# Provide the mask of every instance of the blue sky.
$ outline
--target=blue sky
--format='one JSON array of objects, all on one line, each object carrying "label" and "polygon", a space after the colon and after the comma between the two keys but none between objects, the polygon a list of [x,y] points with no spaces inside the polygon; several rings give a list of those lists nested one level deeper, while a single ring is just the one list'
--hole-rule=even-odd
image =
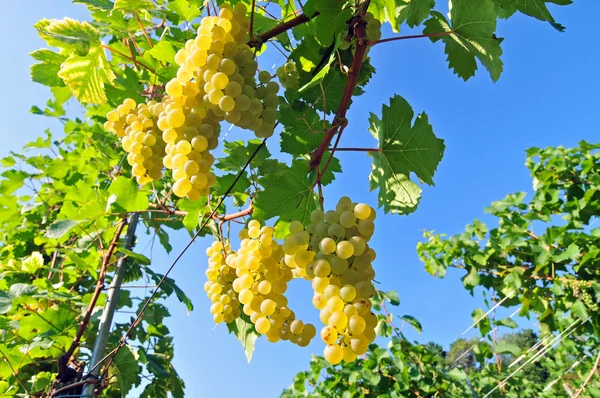
[{"label": "blue sky", "polygon": [[[600,136],[597,94],[600,90],[600,76],[597,71],[600,58],[595,31],[600,2],[579,2],[569,7],[552,7],[556,19],[568,28],[560,34],[547,24],[520,15],[499,23],[498,36],[503,36],[505,70],[498,83],[493,83],[484,69],[466,83],[448,70],[442,45],[423,39],[386,43],[373,48],[370,54],[377,73],[363,96],[356,98],[349,112],[349,124],[340,143],[341,147],[370,147],[376,144],[367,129],[369,112],[381,114],[381,104],[397,93],[406,98],[416,112],[426,111],[437,136],[444,139],[448,148],[435,176],[436,187],[425,187],[418,211],[410,216],[379,215],[372,244],[378,254],[375,267],[382,289],[398,289],[402,305],[393,312],[416,316],[423,324],[424,332],[419,334],[407,328],[407,336],[423,342],[433,340],[447,346],[471,324],[471,310],[484,306],[480,296],[473,298],[463,289],[458,273],[450,272],[443,281],[426,274],[415,253],[424,229],[451,234],[458,233],[475,218],[492,222],[482,211],[486,206],[514,191],[531,191],[531,180],[524,165],[526,148],[531,146],[574,145],[581,139],[597,141]],[[168,304],[173,315],[168,325],[175,336],[176,354],[174,364],[185,381],[187,396],[219,397],[256,396],[275,397],[291,383],[294,374],[307,368],[312,353],[321,353],[323,346],[317,338],[305,349],[286,343],[271,344],[260,338],[251,364],[247,364],[239,342],[221,325],[215,328],[208,310],[209,303],[202,288],[206,263],[205,250],[210,241],[202,238],[192,246],[171,274],[194,301],[196,309],[188,316],[184,306],[171,299]],[[63,2],[25,0],[4,4],[4,34],[0,38],[0,49],[5,57],[0,67],[4,94],[0,99],[4,144],[0,150],[2,156],[40,135],[48,127],[60,134],[59,123],[28,113],[31,105],[43,105],[50,92],[42,86],[29,81],[29,66],[33,61],[27,54],[44,45],[31,25],[41,18],[86,18],[86,7]],[[377,192],[369,192],[370,158],[363,153],[339,153],[344,173],[325,191],[326,207],[332,207],[342,195],[375,206]],[[309,303],[312,294],[309,284],[297,281],[290,286],[290,301],[297,314],[318,324],[318,314]],[[173,257],[187,243],[188,235],[179,232],[171,238],[174,249],[170,256],[156,249],[152,255],[158,270],[166,268]],[[233,131],[227,138],[248,138],[249,134]],[[269,57],[261,66],[268,68],[274,63]],[[274,136],[269,146],[278,146]],[[71,107],[77,113],[77,103]]]}]

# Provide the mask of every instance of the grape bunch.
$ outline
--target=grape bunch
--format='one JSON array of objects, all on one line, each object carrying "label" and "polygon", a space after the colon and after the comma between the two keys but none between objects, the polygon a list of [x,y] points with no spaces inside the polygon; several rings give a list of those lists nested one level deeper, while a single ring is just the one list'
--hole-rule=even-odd
[{"label": "grape bunch", "polygon": [[[244,4],[238,3],[233,10],[228,4],[223,4],[218,16],[209,16],[202,19],[196,38],[188,40],[184,49],[178,51],[175,60],[179,67],[175,81],[181,84],[193,81],[197,88],[194,101],[207,111],[211,111],[219,121],[224,120],[240,127],[254,131],[256,136],[262,138],[272,136],[275,127],[277,115],[279,85],[271,80],[270,74],[265,71],[260,72],[256,81],[258,65],[254,58],[254,52],[245,42],[248,38],[249,21],[246,15],[247,9]],[[167,94],[173,95],[167,88]]]},{"label": "grape bunch", "polygon": [[375,19],[373,13],[367,12],[364,19],[367,23],[366,28],[366,33],[367,39],[371,44],[381,39],[381,23],[379,20]]},{"label": "grape bunch", "polygon": [[311,213],[311,222],[306,228],[299,222],[295,221],[290,224],[289,231],[282,246],[286,264],[294,268],[297,276],[312,280],[312,286],[315,293],[312,300],[313,304],[320,312],[320,320],[325,324],[320,333],[321,338],[327,345],[324,351],[325,359],[334,365],[343,360],[352,361],[367,351],[369,344],[375,341],[377,318],[371,311],[371,299],[375,292],[373,281],[375,274],[372,264],[375,258],[375,251],[367,244],[374,232],[375,210],[365,204],[356,204],[346,197],[342,197],[337,205],[335,211],[324,212],[318,209]]},{"label": "grape bunch", "polygon": [[[265,335],[268,341],[288,340],[302,347],[307,346],[316,333],[314,325],[303,323],[288,306],[288,301],[284,294],[287,290],[287,284],[293,277],[292,271],[282,262],[283,252],[280,246],[273,238],[273,228],[266,226],[262,227],[258,221],[253,220],[240,233],[240,249],[236,252],[230,250],[219,242],[214,243],[206,252],[210,256],[209,267],[206,274],[209,280],[204,286],[213,303],[211,310],[217,323],[224,320],[227,324],[239,316],[240,303],[244,314],[248,316],[259,334]],[[226,315],[232,312],[223,305],[224,294],[231,298],[230,305],[237,304],[238,312],[230,316]],[[222,252],[226,253],[224,260]]]},{"label": "grape bunch", "polygon": [[120,138],[123,149],[128,153],[127,160],[132,168],[132,174],[141,186],[153,180],[158,180],[162,178],[162,160],[165,153],[165,145],[161,138],[161,133],[156,123],[155,102],[137,104],[133,99],[128,98],[114,110],[107,113],[107,121],[104,126],[106,130],[114,133]]},{"label": "grape bunch", "polygon": [[[171,170],[174,181],[173,194],[195,200],[209,194],[210,188],[217,180],[210,170],[215,160],[210,151],[217,147],[220,130],[220,122],[224,120],[242,128],[252,130],[258,138],[270,137],[274,132],[277,116],[279,84],[272,80],[272,76],[266,70],[259,73],[252,49],[247,45],[249,24],[246,5],[239,3],[233,8],[227,4],[222,5],[218,16],[208,16],[202,19],[196,37],[187,41],[184,48],[176,52],[175,61],[179,66],[176,77],[165,85],[166,94],[159,103],[152,101],[137,107],[143,110],[141,115],[128,115],[135,107],[135,101],[128,99],[114,111],[108,112],[106,128],[123,138],[123,148],[133,154],[128,159],[133,168],[133,174],[140,184],[161,178],[163,166]],[[137,127],[155,138],[142,138]]]},{"label": "grape bunch", "polygon": [[286,89],[298,89],[299,85],[299,76],[294,62],[288,61],[287,63],[277,69],[276,74],[282,86]]},{"label": "grape bunch", "polygon": [[224,246],[220,241],[216,241],[205,251],[209,259],[209,266],[206,272],[207,281],[203,287],[212,303],[210,309],[214,322],[218,324],[222,322],[230,323],[241,316],[240,305],[237,294],[232,287],[233,282],[236,278],[235,272],[226,264],[224,254],[230,250],[229,246]]},{"label": "grape bunch", "polygon": [[574,296],[582,301],[590,311],[595,312],[600,312],[600,305],[598,304],[600,300],[596,300],[594,297],[594,290],[592,286],[594,284],[590,281],[581,280],[575,279],[570,279],[564,278],[562,280],[564,287],[572,290]]}]

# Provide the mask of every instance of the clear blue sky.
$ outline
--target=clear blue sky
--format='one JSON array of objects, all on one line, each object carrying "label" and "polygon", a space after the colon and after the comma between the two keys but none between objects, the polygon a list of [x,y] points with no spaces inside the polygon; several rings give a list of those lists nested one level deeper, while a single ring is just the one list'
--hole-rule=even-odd
[{"label": "clear blue sky", "polygon": [[[427,275],[414,250],[424,228],[450,234],[458,233],[475,218],[491,221],[483,212],[484,207],[511,192],[523,190],[531,192],[531,181],[524,165],[526,148],[531,146],[574,145],[581,139],[596,141],[600,138],[600,115],[598,111],[600,86],[598,43],[595,30],[600,3],[579,1],[569,7],[552,7],[558,21],[568,28],[561,35],[548,24],[520,16],[499,23],[498,35],[506,38],[503,43],[505,70],[498,83],[493,83],[484,69],[466,84],[448,70],[441,44],[433,44],[426,39],[396,42],[378,46],[370,52],[378,74],[368,86],[366,95],[355,99],[349,113],[350,122],[340,146],[373,146],[374,142],[367,130],[369,112],[381,113],[381,104],[397,93],[405,97],[417,112],[426,111],[437,135],[446,140],[447,150],[435,177],[436,186],[424,188],[422,203],[417,212],[409,216],[378,216],[372,243],[378,254],[375,269],[384,289],[398,289],[402,304],[394,313],[414,315],[423,323],[424,332],[420,335],[407,329],[408,336],[423,342],[433,340],[447,346],[471,323],[471,311],[482,304],[481,297],[473,298],[463,289],[457,273],[450,272],[443,281]],[[312,353],[322,353],[322,343],[316,339],[305,349],[286,343],[271,344],[260,338],[252,363],[247,364],[239,342],[221,326],[214,328],[203,289],[206,240],[200,240],[188,251],[172,275],[194,301],[196,308],[188,317],[184,307],[175,300],[168,301],[173,318],[168,323],[175,337],[176,353],[174,364],[185,381],[187,397],[276,397],[292,380],[294,374],[307,368]],[[48,126],[59,134],[61,125],[51,120],[29,114],[30,105],[43,105],[48,96],[48,89],[29,81],[29,65],[34,61],[26,54],[44,45],[31,25],[41,18],[86,18],[86,7],[62,2],[24,0],[9,2],[4,6],[4,33],[0,38],[0,50],[4,57],[0,69],[4,94],[0,99],[3,127],[2,156],[40,135]],[[344,173],[325,192],[326,206],[332,206],[343,194],[375,206],[377,194],[368,190],[370,159],[363,153],[340,153]],[[296,282],[290,289],[290,301],[297,313],[318,325],[318,316],[310,304],[311,291],[308,283]],[[157,250],[152,255],[159,270],[165,268],[173,257]],[[188,236],[182,232],[171,237],[175,253],[187,243]],[[228,137],[249,137],[233,132]],[[272,66],[272,61],[263,63],[263,69]],[[277,146],[276,138],[270,145]]]}]

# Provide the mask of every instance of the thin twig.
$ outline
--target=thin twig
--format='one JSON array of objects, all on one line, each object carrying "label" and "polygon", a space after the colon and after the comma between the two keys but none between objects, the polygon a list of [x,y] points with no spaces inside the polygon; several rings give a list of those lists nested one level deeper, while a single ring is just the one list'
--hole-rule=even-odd
[{"label": "thin twig", "polygon": [[[366,152],[380,152],[384,151],[380,148],[335,148],[335,151],[347,151]],[[329,148],[326,150],[330,151],[334,148]]]},{"label": "thin twig", "polygon": [[154,47],[152,42],[148,34],[147,33],[145,28],[137,12],[136,11],[132,11],[135,16],[139,25],[142,30],[143,33],[146,38],[147,41],[151,48],[153,48]]},{"label": "thin twig", "polygon": [[313,18],[314,18],[320,14],[317,11],[313,16],[309,17],[305,14],[301,14],[293,18],[288,21],[284,22],[265,32],[261,34],[256,38],[254,40],[250,40],[247,44],[251,47],[255,47],[278,35],[287,31],[297,26],[307,22]]},{"label": "thin twig", "polygon": [[438,37],[445,36],[454,33],[454,31],[445,31],[447,32],[442,32],[426,34],[414,35],[402,36],[391,38],[381,39],[371,44],[373,45],[388,42],[402,40],[413,39],[417,38]]},{"label": "thin twig", "polygon": [[597,371],[600,364],[600,352],[599,352],[594,365],[583,384],[582,385],[578,390],[574,398],[579,398],[583,393],[585,390],[587,386],[592,379],[594,375]]},{"label": "thin twig", "polygon": [[154,70],[146,65],[135,59],[121,52],[106,45],[102,44],[101,43],[101,47],[106,49],[110,51],[110,52],[118,55],[135,63],[140,66],[144,67],[145,68],[149,71],[155,74],[156,74],[155,70]]},{"label": "thin twig", "polygon": [[18,376],[18,371],[15,370],[10,362],[8,358],[2,350],[0,350],[0,353],[4,358],[9,367],[10,368],[13,375],[17,380],[18,382],[25,391],[27,394],[31,395],[31,393],[25,385]]},{"label": "thin twig", "polygon": [[55,397],[58,393],[69,390],[75,387],[87,384],[96,384],[100,381],[99,380],[91,379],[85,379],[87,380],[82,380],[62,387],[52,392],[52,393],[49,398]]}]

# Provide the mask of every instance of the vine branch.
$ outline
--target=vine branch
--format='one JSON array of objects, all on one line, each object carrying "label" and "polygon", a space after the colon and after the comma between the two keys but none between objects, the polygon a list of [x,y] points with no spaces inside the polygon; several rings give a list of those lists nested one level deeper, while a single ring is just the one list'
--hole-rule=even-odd
[{"label": "vine branch", "polygon": [[[348,78],[341,101],[340,105],[334,119],[333,127],[328,130],[320,145],[314,152],[309,165],[313,169],[319,170],[316,180],[310,189],[314,188],[321,179],[334,155],[337,144],[348,122],[346,118],[346,114],[350,105],[353,92],[357,84],[365,53],[369,44],[366,39],[366,29],[364,19],[364,14],[371,0],[366,0],[357,17],[354,17],[354,34],[357,39],[355,52]],[[319,169],[324,154],[329,148],[330,143],[336,134],[339,134],[334,147],[330,149],[331,154],[323,170]]]},{"label": "vine branch", "polygon": [[582,395],[590,381],[591,381],[593,377],[598,370],[598,368],[600,364],[600,352],[599,352],[594,365],[587,377],[582,385],[578,390],[574,398],[578,398]]},{"label": "vine branch", "polygon": [[79,345],[84,332],[88,325],[93,311],[99,298],[101,293],[105,286],[105,278],[110,259],[117,245],[126,224],[126,218],[123,218],[118,224],[115,233],[103,258],[101,269],[99,274],[94,293],[91,299],[83,319],[80,324],[76,334],[69,348],[59,359],[59,377],[65,375],[66,371],[66,367],[71,357]]},{"label": "vine branch", "polygon": [[261,34],[256,38],[252,38],[247,44],[251,47],[255,47],[284,32],[309,21],[320,14],[317,12],[310,17],[305,14],[301,14],[293,18],[288,21],[284,22],[265,32]]}]

